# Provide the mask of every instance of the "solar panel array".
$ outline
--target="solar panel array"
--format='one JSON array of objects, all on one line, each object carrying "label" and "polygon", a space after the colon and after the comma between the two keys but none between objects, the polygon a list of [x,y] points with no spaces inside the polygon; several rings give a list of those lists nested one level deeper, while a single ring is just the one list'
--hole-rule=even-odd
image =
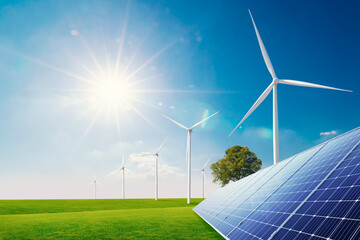
[{"label": "solar panel array", "polygon": [[220,233],[224,238],[231,239],[310,239],[314,240],[321,239],[360,239],[360,127],[296,155],[281,162],[221,188],[194,208],[194,211]]}]

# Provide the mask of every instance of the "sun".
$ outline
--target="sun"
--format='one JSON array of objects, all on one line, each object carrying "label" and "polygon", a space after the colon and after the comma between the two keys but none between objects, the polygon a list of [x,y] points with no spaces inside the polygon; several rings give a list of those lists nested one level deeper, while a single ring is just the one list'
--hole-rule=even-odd
[{"label": "sun", "polygon": [[125,109],[129,109],[131,106],[131,99],[135,98],[134,91],[129,84],[122,80],[112,79],[108,78],[103,80],[98,84],[93,87],[91,91],[92,96],[92,100],[98,104],[106,108],[111,108],[115,107]]}]

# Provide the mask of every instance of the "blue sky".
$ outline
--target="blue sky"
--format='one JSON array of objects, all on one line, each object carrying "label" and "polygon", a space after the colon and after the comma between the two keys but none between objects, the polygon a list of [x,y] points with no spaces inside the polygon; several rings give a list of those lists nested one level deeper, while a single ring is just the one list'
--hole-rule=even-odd
[{"label": "blue sky", "polygon": [[[121,153],[125,152],[128,166],[135,174],[127,176],[127,197],[153,197],[153,159],[137,159],[133,153],[154,151],[166,136],[170,136],[161,153],[160,197],[186,197],[186,177],[185,152],[186,132],[160,115],[165,114],[189,127],[215,111],[221,112],[193,132],[192,145],[193,168],[200,168],[213,153],[212,163],[222,157],[227,148],[236,144],[248,146],[262,159],[265,167],[272,165],[272,99],[270,95],[231,137],[227,136],[271,82],[271,77],[265,66],[247,9],[251,10],[278,77],[311,82],[355,91],[351,93],[282,85],[278,87],[280,142],[280,159],[284,159],[332,137],[358,127],[360,116],[359,105],[360,99],[359,64],[360,18],[357,12],[359,7],[357,1],[218,1],[7,1],[2,1],[0,8],[0,173],[0,198],[92,198],[92,188],[86,186],[96,174],[104,186],[99,188],[99,198],[120,197],[120,176],[102,177],[121,166]],[[93,86],[94,82],[104,82],[117,71],[130,87],[132,93],[122,92],[120,98],[108,94],[99,96]],[[200,174],[193,173],[193,196],[200,196]],[[207,194],[219,187],[211,182],[210,172],[208,168]],[[114,105],[108,106],[114,100]]]}]

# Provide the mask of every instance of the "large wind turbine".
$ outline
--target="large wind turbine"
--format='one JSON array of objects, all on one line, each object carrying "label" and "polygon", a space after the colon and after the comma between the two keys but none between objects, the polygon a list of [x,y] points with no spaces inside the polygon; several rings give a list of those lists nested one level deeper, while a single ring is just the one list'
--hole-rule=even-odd
[{"label": "large wind turbine", "polygon": [[191,194],[191,133],[193,129],[201,124],[213,116],[219,112],[217,112],[199,122],[192,126],[193,127],[188,128],[163,114],[162,115],[177,125],[186,130],[187,130],[188,134],[187,135],[187,143],[186,156],[188,164],[188,190],[187,203],[190,204]]},{"label": "large wind turbine", "polygon": [[97,179],[95,174],[94,176],[94,180],[90,183],[86,186],[88,186],[94,184],[94,199],[97,199],[97,185],[102,185]]},{"label": "large wind turbine", "polygon": [[335,90],[343,91],[352,92],[352,91],[316,84],[301,81],[293,80],[278,79],[266,50],[252,16],[249,9],[249,12],[256,34],[264,60],[268,70],[272,77],[272,82],[265,90],[256,101],[250,109],[239,123],[229,135],[230,136],[245,120],[262,102],[273,89],[273,156],[274,164],[277,164],[279,161],[278,124],[278,115],[277,92],[277,84],[285,84],[297,86],[317,88],[321,88]]},{"label": "large wind turbine", "polygon": [[194,169],[194,171],[201,171],[202,177],[202,198],[204,198],[204,182],[206,177],[205,172],[205,168],[208,163],[212,157],[211,155],[210,157],[206,163],[204,164],[203,168],[199,169]]},{"label": "large wind turbine", "polygon": [[155,157],[155,200],[158,200],[158,176],[159,160],[159,152],[165,143],[167,139],[167,136],[164,141],[162,143],[158,148],[155,153],[141,153],[141,155],[147,155]]},{"label": "large wind turbine", "polygon": [[122,167],[108,174],[107,176],[110,176],[117,173],[118,172],[122,171],[122,198],[125,199],[125,171],[129,172],[130,173],[134,173],[131,171],[127,168],[126,169],[124,164],[125,160],[125,157],[123,152],[122,157]]}]

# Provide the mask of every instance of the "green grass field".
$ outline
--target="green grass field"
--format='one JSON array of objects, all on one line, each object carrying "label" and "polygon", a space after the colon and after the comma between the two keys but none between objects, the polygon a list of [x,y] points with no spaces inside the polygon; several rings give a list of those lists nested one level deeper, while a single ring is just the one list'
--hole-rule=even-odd
[{"label": "green grass field", "polygon": [[195,213],[191,210],[203,199],[192,199],[193,204],[187,205],[185,199],[161,199],[157,201],[150,199],[142,199],[114,200],[110,199],[108,200],[0,200],[0,239],[222,239],[222,237]]}]

